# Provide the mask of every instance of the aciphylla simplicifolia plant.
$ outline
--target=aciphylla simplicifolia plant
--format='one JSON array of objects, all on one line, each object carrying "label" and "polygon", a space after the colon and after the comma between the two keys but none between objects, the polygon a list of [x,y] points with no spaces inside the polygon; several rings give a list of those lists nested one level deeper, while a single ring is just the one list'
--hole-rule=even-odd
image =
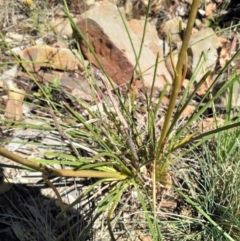
[{"label": "aciphylla simplicifolia plant", "polygon": [[[174,73],[174,78],[171,90],[170,101],[164,121],[160,136],[156,137],[155,123],[157,119],[157,114],[161,105],[162,99],[166,93],[167,87],[163,90],[156,105],[156,109],[152,111],[152,99],[154,87],[153,86],[150,95],[145,94],[147,102],[147,121],[146,132],[144,136],[148,138],[146,143],[136,124],[133,115],[136,108],[134,104],[136,96],[131,92],[129,101],[127,96],[122,98],[98,58],[88,40],[83,34],[73,19],[68,8],[67,2],[64,0],[65,12],[71,23],[76,35],[84,41],[90,52],[95,58],[104,75],[103,80],[109,99],[102,98],[104,115],[100,109],[93,111],[90,105],[79,98],[73,97],[76,102],[87,110],[92,119],[96,118],[97,122],[89,121],[86,116],[79,114],[66,103],[56,103],[45,93],[44,88],[39,87],[46,96],[47,107],[55,116],[60,115],[59,108],[63,108],[76,123],[81,123],[81,127],[72,129],[69,123],[57,123],[55,118],[47,130],[60,130],[70,142],[75,154],[47,153],[52,155],[65,156],[61,164],[63,168],[59,169],[52,168],[51,165],[60,163],[58,159],[48,160],[35,158],[27,159],[11,152],[0,146],[0,155],[20,164],[28,170],[41,172],[44,180],[55,193],[62,211],[58,216],[64,215],[67,221],[67,212],[98,186],[105,190],[104,196],[96,203],[95,207],[85,213],[84,220],[89,219],[88,225],[82,229],[75,239],[72,233],[73,228],[83,221],[82,218],[72,226],[67,222],[67,230],[56,239],[61,240],[68,235],[69,240],[86,240],[91,230],[91,227],[102,214],[107,212],[107,224],[111,239],[115,240],[112,224],[114,215],[123,194],[130,190],[134,190],[142,207],[152,240],[162,240],[163,236],[156,213],[156,193],[158,182],[165,187],[172,188],[200,213],[229,240],[233,240],[199,205],[181,190],[173,186],[169,169],[171,164],[181,157],[179,153],[175,155],[176,151],[187,146],[187,150],[183,149],[185,154],[198,147],[216,133],[239,126],[240,123],[229,124],[211,131],[200,134],[196,133],[187,134],[192,123],[198,119],[207,108],[213,104],[215,99],[229,87],[234,80],[226,83],[217,94],[210,99],[203,107],[200,102],[198,108],[180,129],[176,127],[181,114],[192,99],[209,74],[209,72],[204,75],[192,94],[184,93],[178,105],[176,104],[180,89],[187,72],[188,59],[186,55],[200,0],[193,0],[186,29],[182,31],[180,23],[180,30],[182,38],[182,44],[176,65],[173,60],[172,51],[170,49],[170,56]],[[58,191],[51,181],[51,177],[93,178],[94,182],[70,205],[66,208]],[[136,51],[124,19],[120,11],[119,12],[126,29],[136,60],[135,68],[139,74],[140,79],[144,80],[139,61],[141,56],[151,4],[149,0],[140,50]],[[142,170],[145,166],[151,174],[152,191],[147,191]],[[83,148],[90,153],[87,157],[81,156],[78,151]],[[211,88],[210,86],[203,100],[209,96]],[[26,70],[37,85],[39,85],[32,75]],[[155,65],[155,76],[158,63],[158,56]],[[89,148],[81,143],[90,143]],[[227,67],[227,65],[219,74],[216,80]],[[86,72],[91,76],[90,70],[86,68]],[[97,95],[93,97],[97,104]],[[35,125],[31,128],[40,128]],[[171,42],[171,36],[168,41]]]}]

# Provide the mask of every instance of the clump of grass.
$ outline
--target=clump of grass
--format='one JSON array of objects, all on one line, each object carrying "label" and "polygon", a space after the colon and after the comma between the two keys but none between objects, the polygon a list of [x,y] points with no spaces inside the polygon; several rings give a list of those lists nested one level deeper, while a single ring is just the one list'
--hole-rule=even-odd
[{"label": "clump of grass", "polygon": [[[201,148],[192,152],[192,158],[197,161],[191,164],[188,175],[183,179],[191,197],[211,218],[217,224],[215,225],[207,220],[207,222],[203,221],[200,229],[198,232],[202,239],[207,240],[237,240],[240,234],[239,223],[240,218],[239,213],[239,169],[239,156],[240,154],[238,146],[239,142],[239,128],[229,130],[218,133],[208,141],[202,144]],[[223,228],[223,230],[219,232],[219,226]],[[198,216],[200,218],[204,220],[203,216]]]}]

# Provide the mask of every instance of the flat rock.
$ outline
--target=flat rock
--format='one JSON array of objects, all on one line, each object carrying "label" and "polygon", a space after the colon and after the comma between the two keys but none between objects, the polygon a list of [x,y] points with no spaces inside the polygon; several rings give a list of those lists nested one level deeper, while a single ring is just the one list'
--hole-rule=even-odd
[{"label": "flat rock", "polygon": [[[125,86],[130,81],[133,76],[136,63],[136,58],[124,24],[119,12],[116,6],[106,1],[98,2],[90,9],[83,14],[82,14],[77,23],[79,28],[92,46],[97,57],[108,74],[113,80],[117,84],[120,86]],[[153,53],[149,47],[143,45],[141,57],[139,61],[143,74],[144,84],[148,89],[152,87],[154,72],[154,67],[156,59],[156,54]],[[76,36],[79,41],[82,51],[87,58],[96,66],[100,68],[99,62],[95,58],[77,32],[76,31]],[[165,74],[159,68],[155,85],[155,90],[161,91],[166,83],[166,81],[171,83],[171,79],[168,72],[168,76],[161,76]],[[141,45],[140,39],[130,27],[126,20],[123,17],[129,33],[131,37],[131,40],[137,54],[138,53]]]},{"label": "flat rock", "polygon": [[[61,14],[57,13],[59,14],[55,14],[53,18],[50,23],[51,26],[57,34],[64,38],[64,39],[71,38],[73,32],[70,21],[63,13]],[[73,18],[74,22],[76,19]]]},{"label": "flat rock", "polygon": [[[221,42],[215,33],[211,28],[205,28],[201,30],[192,34],[189,42],[188,57],[188,77],[190,78],[193,74],[197,67],[199,67],[198,72],[195,76],[195,81],[199,82],[203,75],[209,70],[214,70],[217,61],[218,55],[217,49],[221,46]],[[180,50],[182,43],[179,33],[179,23],[181,20],[178,16],[166,22],[162,30],[166,37],[170,34],[173,45],[177,47],[173,54],[174,62],[176,65],[178,58],[178,54]],[[170,60],[171,59],[167,58],[166,63],[168,69],[173,75],[173,71]]]},{"label": "flat rock", "polygon": [[[182,20],[180,17],[176,17],[174,18],[169,20],[165,22],[165,23],[162,30],[161,28],[161,32],[163,32],[166,38],[170,33],[172,43],[175,45],[180,47],[182,41],[179,32],[179,23],[183,21]],[[184,28],[184,23],[183,26]]]},{"label": "flat rock", "polygon": [[66,48],[56,48],[45,45],[46,46],[33,46],[25,49],[19,53],[20,58],[21,56],[23,66],[28,70],[34,72],[38,72],[38,70],[42,67],[48,67],[56,69],[65,70],[82,70],[84,69],[84,65],[81,61],[82,58],[76,50],[72,50],[72,51]]},{"label": "flat rock", "polygon": [[[153,53],[155,55],[159,54],[158,55],[158,60],[157,77],[160,81],[164,82],[164,78],[166,79],[168,83],[172,83],[172,78],[164,62],[163,45],[163,40],[159,39],[158,34],[156,28],[152,24],[148,23],[146,29],[146,31],[144,39],[144,46],[148,47]],[[138,36],[140,41],[141,41],[143,35],[144,29],[144,20],[141,20],[133,19],[129,21],[129,24],[132,29],[137,36]]]},{"label": "flat rock", "polygon": [[[199,65],[200,68],[195,78],[195,79],[198,83],[203,76],[208,70],[214,70],[216,63],[217,63],[218,55],[217,49],[221,46],[221,43],[218,38],[214,31],[210,28],[205,28],[196,33],[193,34],[190,39],[189,44],[189,49],[188,53],[189,59],[189,67],[191,70],[192,74],[196,69]],[[201,57],[202,53],[205,54]]]}]

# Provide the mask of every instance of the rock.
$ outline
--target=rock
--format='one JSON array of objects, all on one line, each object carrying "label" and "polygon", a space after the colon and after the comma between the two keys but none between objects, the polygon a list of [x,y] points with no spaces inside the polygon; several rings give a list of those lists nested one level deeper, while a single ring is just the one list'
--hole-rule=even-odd
[{"label": "rock", "polygon": [[37,72],[41,67],[49,67],[64,70],[78,70],[76,69],[83,70],[84,68],[84,64],[80,62],[82,58],[77,52],[76,50],[72,50],[72,51],[66,48],[56,48],[45,45],[46,46],[35,46],[27,48],[24,50],[20,52],[19,56],[21,57],[22,61],[22,65],[28,70],[33,72]]},{"label": "rock", "polygon": [[[214,70],[217,61],[218,55],[217,49],[221,46],[221,43],[214,31],[210,28],[206,28],[194,33],[193,33],[191,37],[189,42],[188,57],[188,77],[190,78],[198,66],[200,69],[195,77],[196,82],[199,82],[203,75],[209,70]],[[177,56],[180,50],[182,42],[179,33],[179,24],[180,18],[174,18],[174,19],[167,21],[164,26],[163,31],[166,35],[171,34],[172,43],[178,48],[173,51],[173,58],[176,65],[178,57]],[[171,64],[169,56],[166,60],[166,65],[171,74],[173,74],[173,70]],[[205,54],[200,61],[200,58],[203,52]]]},{"label": "rock", "polygon": [[[157,76],[160,80],[164,76],[168,83],[172,83],[172,77],[169,72],[164,62],[163,45],[163,40],[159,39],[157,32],[155,27],[149,23],[148,22],[144,39],[144,46],[150,48],[154,55],[158,55],[159,61],[157,71]],[[132,19],[129,23],[130,26],[141,42],[141,40],[143,35],[144,27],[144,20],[140,20]]]},{"label": "rock", "polygon": [[[218,58],[218,54],[217,50],[221,45],[221,43],[218,38],[214,31],[210,28],[205,28],[196,33],[193,34],[190,39],[189,43],[189,47],[188,51],[189,61],[190,75],[192,75],[194,71],[195,71],[197,67],[201,67],[195,77],[195,81],[199,82],[203,75],[209,70],[214,70]],[[202,52],[204,54],[201,59]]]},{"label": "rock", "polygon": [[[52,83],[57,80],[58,85],[62,88],[67,90],[70,94],[74,92],[76,97],[76,93],[78,94],[77,97],[87,101],[93,101],[94,97],[92,95],[94,86],[96,86],[93,84],[97,84],[97,86],[101,87],[104,85],[99,81],[97,80],[93,83],[83,75],[75,73],[73,77],[73,74],[68,72],[58,71],[51,70],[51,73],[45,72],[43,71],[39,71],[36,76],[32,78],[35,79],[39,82],[43,82]],[[17,75],[18,81],[22,81],[23,82],[29,79],[29,74],[25,73],[26,72],[19,71]]]},{"label": "rock", "polygon": [[[69,20],[65,15],[64,13],[58,13],[57,15],[56,13],[50,23],[51,27],[53,28],[56,33],[65,39],[73,37],[72,36],[73,31],[71,25],[71,24]],[[74,21],[77,19],[73,18]]]},{"label": "rock", "polygon": [[[108,74],[112,78],[114,82],[120,86],[124,86],[129,83],[133,76],[136,59],[128,35],[121,17],[116,6],[106,1],[98,2],[89,10],[83,13],[77,23],[77,25],[92,46],[97,57]],[[143,45],[141,57],[139,61],[143,75],[145,85],[149,90],[151,87],[153,82],[155,59],[156,61],[156,56],[147,46]],[[77,32],[75,30],[77,39],[78,39],[83,53],[94,65],[100,68],[100,65]],[[139,38],[129,26],[126,20],[124,19],[126,25],[128,29],[136,53],[138,53],[140,48],[141,42]],[[155,84],[155,89],[161,91],[166,83],[166,80],[171,83],[170,75],[166,76],[159,76],[162,74],[159,69],[159,74],[157,77]]]},{"label": "rock", "polygon": [[[82,39],[80,39],[80,44],[82,51],[89,61],[93,64],[99,68],[101,68],[100,65],[102,65],[105,69],[108,74],[117,84],[121,86],[129,82],[133,75],[134,70],[134,66],[129,62],[125,55],[126,50],[117,48],[111,40],[105,35],[103,31],[98,24],[94,20],[90,19],[83,20],[78,22],[78,26],[82,32],[87,38],[89,42],[92,46],[95,53],[99,61],[96,60],[94,56],[90,51]],[[85,25],[88,25],[86,30]]]},{"label": "rock", "polygon": [[[193,33],[191,37],[189,42],[188,57],[188,72],[187,74],[190,79],[194,72],[198,67],[198,73],[196,73],[195,78],[196,82],[199,82],[204,74],[209,70],[214,70],[218,58],[218,54],[217,49],[221,46],[221,42],[217,36],[211,28],[206,28],[194,33]],[[179,21],[178,17],[169,21],[165,24],[164,31],[166,35],[171,34],[172,42],[177,48],[173,52],[173,59],[176,66],[178,58],[178,54],[180,50],[182,43],[178,31]],[[172,64],[169,57],[166,60],[166,65],[170,73],[173,74]],[[203,52],[204,54],[201,60],[200,59]]]},{"label": "rock", "polygon": [[[182,42],[182,41],[179,34],[179,23],[183,20],[179,17],[176,17],[172,19],[165,22],[163,29],[161,29],[161,32],[164,33],[165,37],[168,37],[169,33],[171,36],[171,40],[174,45],[180,47]],[[184,28],[184,24],[182,23],[183,24],[183,28]]]},{"label": "rock", "polygon": [[15,65],[10,69],[4,72],[0,75],[0,87],[3,87],[9,89],[7,90],[12,90],[17,88],[16,84],[15,84],[14,80],[17,74],[18,70],[18,64]]},{"label": "rock", "polygon": [[[159,54],[159,60],[163,60],[163,41],[158,38],[157,32],[155,27],[149,23],[148,22],[144,39],[144,45],[151,49],[154,54]],[[144,22],[146,21],[142,20],[133,19],[128,22],[131,28],[138,37],[140,41],[142,39],[144,27]]]},{"label": "rock", "polygon": [[8,99],[6,104],[5,113],[5,118],[7,119],[19,121],[22,120],[22,105],[25,95],[25,91],[17,88],[10,91],[8,91]]}]

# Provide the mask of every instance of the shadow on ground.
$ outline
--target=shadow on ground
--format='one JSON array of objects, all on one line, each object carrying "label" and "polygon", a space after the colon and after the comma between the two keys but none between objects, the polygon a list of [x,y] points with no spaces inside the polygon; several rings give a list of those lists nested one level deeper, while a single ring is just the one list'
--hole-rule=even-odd
[{"label": "shadow on ground", "polygon": [[[86,225],[85,221],[81,219],[81,211],[74,208],[70,209],[67,214],[67,220],[62,216],[58,218],[55,217],[60,213],[61,210],[59,205],[57,199],[47,197],[41,194],[42,188],[49,188],[44,186],[39,187],[28,185],[28,186],[20,184],[14,184],[8,191],[0,195],[0,236],[1,241],[42,241],[65,240],[72,240],[68,231],[68,225],[72,226],[76,224],[72,231],[73,240],[78,240],[79,235]],[[91,240],[91,237],[86,237],[86,240]]]}]

